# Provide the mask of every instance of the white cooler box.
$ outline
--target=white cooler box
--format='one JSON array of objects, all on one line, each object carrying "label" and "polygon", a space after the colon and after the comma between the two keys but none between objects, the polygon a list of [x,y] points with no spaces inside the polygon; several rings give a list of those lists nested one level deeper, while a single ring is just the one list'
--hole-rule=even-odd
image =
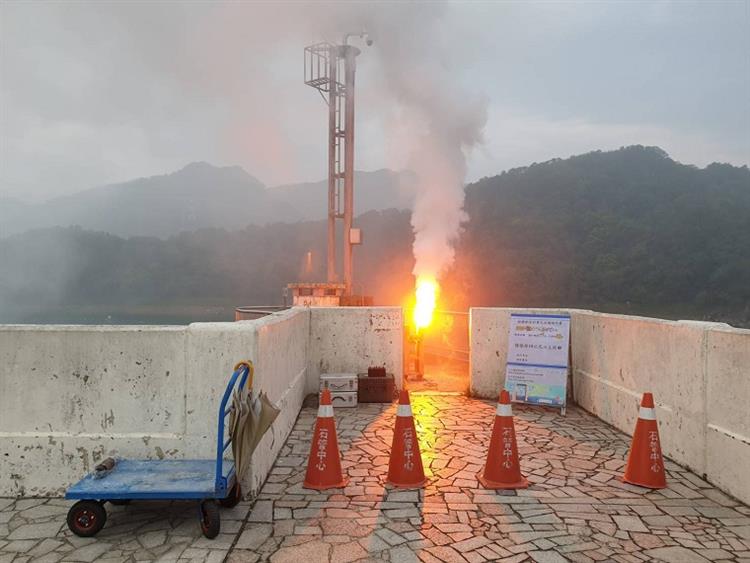
[{"label": "white cooler box", "polygon": [[334,407],[355,407],[357,403],[358,378],[356,373],[328,373],[320,375],[320,390],[328,389],[331,393],[332,399],[332,403]]}]

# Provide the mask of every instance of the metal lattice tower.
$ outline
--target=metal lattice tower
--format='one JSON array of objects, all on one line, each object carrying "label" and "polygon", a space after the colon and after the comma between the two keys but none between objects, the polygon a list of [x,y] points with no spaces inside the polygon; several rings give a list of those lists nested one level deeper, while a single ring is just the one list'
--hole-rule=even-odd
[{"label": "metal lattice tower", "polygon": [[341,45],[319,43],[305,48],[305,64],[304,79],[306,84],[317,89],[328,105],[329,113],[327,262],[327,281],[332,284],[338,281],[336,262],[336,220],[343,220],[344,251],[343,262],[345,295],[352,295],[353,279],[353,246],[360,243],[360,231],[353,228],[354,138],[354,94],[356,58],[361,52],[358,48],[347,44],[348,34]]}]

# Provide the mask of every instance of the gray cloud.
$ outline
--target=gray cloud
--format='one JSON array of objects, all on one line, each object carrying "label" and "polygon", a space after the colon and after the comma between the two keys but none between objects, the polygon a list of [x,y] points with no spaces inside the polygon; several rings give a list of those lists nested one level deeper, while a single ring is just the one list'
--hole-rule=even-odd
[{"label": "gray cloud", "polygon": [[[679,160],[703,165],[716,159],[746,165],[750,159],[750,20],[748,2],[676,3],[473,3],[431,4],[174,3],[3,2],[0,6],[0,130],[0,194],[38,199],[139,176],[167,172],[194,160],[241,165],[268,184],[323,178],[325,174],[325,109],[319,97],[302,83],[302,47],[325,37],[335,39],[341,30],[368,26],[376,35],[376,45],[360,57],[357,157],[358,168],[403,167],[409,163],[410,123],[416,118],[402,92],[393,91],[389,72],[423,72],[425,64],[439,68],[446,82],[429,88],[471,93],[464,103],[486,100],[489,118],[483,149],[469,160],[469,178],[495,173],[505,168],[590,149],[609,148],[632,143],[659,144]],[[404,64],[396,70],[387,64],[396,57]]]}]

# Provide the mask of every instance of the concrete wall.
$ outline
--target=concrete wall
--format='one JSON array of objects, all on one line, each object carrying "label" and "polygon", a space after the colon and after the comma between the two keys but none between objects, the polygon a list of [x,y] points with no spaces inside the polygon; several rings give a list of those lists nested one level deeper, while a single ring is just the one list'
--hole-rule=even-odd
[{"label": "concrete wall", "polygon": [[[723,324],[665,320],[605,314],[581,310],[567,310],[571,317],[572,376],[571,382],[573,398],[579,405],[628,434],[634,430],[641,394],[647,390],[654,393],[664,454],[676,462],[688,467],[745,502],[750,502],[750,408],[750,330],[735,329]],[[471,389],[476,395],[493,398],[504,383],[508,323],[512,309],[471,309]],[[560,310],[531,310],[559,314]]]},{"label": "concrete wall", "polygon": [[0,495],[22,495],[59,494],[62,488],[91,468],[92,463],[114,452],[131,452],[140,456],[178,456],[182,451],[182,442],[186,429],[186,347],[187,329],[178,327],[100,327],[2,326],[0,332]]},{"label": "concrete wall", "polygon": [[632,433],[637,418],[639,402],[644,391],[650,391],[654,394],[664,454],[700,473],[705,473],[705,372],[704,325],[589,312],[576,315],[572,330],[574,376],[573,381],[576,401],[587,410],[628,433]]},{"label": "concrete wall", "polygon": [[402,372],[402,321],[400,308],[296,308],[251,321],[231,323],[196,323],[185,327],[119,326],[0,325],[0,496],[57,495],[93,468],[98,461],[109,456],[147,459],[164,458],[211,458],[215,457],[217,410],[229,376],[236,361],[250,358],[256,366],[255,388],[264,391],[282,412],[256,449],[242,488],[251,497],[263,482],[298,415],[305,393],[317,391],[319,373],[327,371],[361,372],[371,365],[384,365],[400,379]]},{"label": "concrete wall", "polygon": [[261,320],[232,323],[198,323],[185,327],[0,325],[0,495],[57,495],[108,455],[137,458],[212,458],[215,454],[217,413],[219,402],[235,362],[250,358],[256,365],[255,387],[268,392],[270,399],[282,408],[282,413],[257,450],[243,486],[251,494],[263,480],[297,416],[304,395],[309,311],[299,310],[269,316]]},{"label": "concrete wall", "polygon": [[363,373],[371,366],[385,366],[387,372],[395,374],[396,386],[400,388],[403,374],[403,324],[402,309],[398,307],[344,307],[340,308],[311,308],[311,328],[308,367],[308,392],[317,392],[320,373]]},{"label": "concrete wall", "polygon": [[259,491],[295,423],[305,396],[306,378],[310,328],[310,311],[303,309],[294,309],[292,313],[283,313],[285,321],[279,322],[272,316],[265,317],[256,321],[256,348],[255,360],[258,388],[267,392],[269,398],[281,411],[272,427],[258,444],[244,488],[252,497]]},{"label": "concrete wall", "polygon": [[715,326],[706,330],[706,367],[705,378],[707,386],[706,407],[706,472],[710,480],[723,489],[728,491],[745,502],[750,504],[750,330],[741,330]]}]

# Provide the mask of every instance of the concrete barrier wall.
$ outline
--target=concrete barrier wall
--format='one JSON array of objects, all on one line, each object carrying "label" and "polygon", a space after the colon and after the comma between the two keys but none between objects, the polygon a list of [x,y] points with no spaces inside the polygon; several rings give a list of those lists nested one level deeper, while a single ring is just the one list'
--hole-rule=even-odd
[{"label": "concrete barrier wall", "polygon": [[[269,398],[281,411],[273,425],[259,443],[252,459],[250,469],[243,485],[243,490],[253,497],[260,489],[296,421],[305,396],[306,377],[310,330],[310,310],[296,309],[289,313],[282,313],[265,317],[256,321],[256,340],[257,348],[255,357],[258,388],[267,392]],[[277,322],[275,316],[284,316],[284,322]]]},{"label": "concrete barrier wall", "polygon": [[317,391],[320,373],[365,373],[370,366],[385,366],[387,372],[394,374],[396,384],[400,389],[403,372],[403,322],[402,309],[398,307],[344,307],[340,308],[311,308],[311,329],[309,354],[307,390],[311,392]]},{"label": "concrete barrier wall", "polygon": [[180,456],[187,423],[185,412],[186,380],[186,327],[83,327],[61,326],[2,326],[0,332],[0,495],[24,495],[59,494],[65,486],[90,470],[94,462],[116,452],[153,457]]},{"label": "concrete barrier wall", "polygon": [[384,365],[400,379],[402,371],[402,321],[400,308],[346,308],[324,309],[295,308],[256,320],[231,323],[196,323],[185,327],[119,326],[0,325],[0,496],[58,495],[106,456],[147,459],[166,458],[214,458],[218,407],[228,379],[236,362],[250,358],[256,366],[255,388],[264,391],[282,412],[258,446],[242,484],[245,494],[252,496],[261,486],[297,418],[305,393],[317,391],[319,373],[326,371],[364,372],[369,365]]},{"label": "concrete barrier wall", "polygon": [[741,330],[721,327],[706,330],[706,380],[707,384],[706,441],[706,472],[710,480],[718,486],[750,504],[750,330]]},{"label": "concrete barrier wall", "polygon": [[[634,429],[642,393],[648,390],[654,393],[664,455],[688,467],[743,501],[750,502],[750,479],[747,474],[750,463],[750,358],[750,330],[735,329],[723,324],[665,320],[598,313],[584,310],[529,310],[538,313],[568,312],[571,316],[572,375],[571,382],[573,398],[579,405],[628,434]],[[515,309],[483,309],[471,310],[471,390],[477,396],[494,397],[504,382],[509,316]]]},{"label": "concrete barrier wall", "polygon": [[304,310],[293,310],[257,320],[234,323],[196,323],[188,327],[0,325],[0,495],[57,495],[108,455],[137,458],[212,458],[215,454],[218,405],[235,362],[250,358],[257,365],[255,387],[268,392],[269,398],[283,410],[257,450],[243,486],[251,494],[264,479],[298,414],[304,392],[310,314]]},{"label": "concrete barrier wall", "polygon": [[636,423],[641,396],[644,391],[652,391],[654,396],[664,454],[700,474],[705,473],[705,348],[704,344],[705,328],[701,323],[687,323],[589,312],[576,314],[571,335],[573,346],[573,380],[576,402],[597,416],[630,434]]}]

